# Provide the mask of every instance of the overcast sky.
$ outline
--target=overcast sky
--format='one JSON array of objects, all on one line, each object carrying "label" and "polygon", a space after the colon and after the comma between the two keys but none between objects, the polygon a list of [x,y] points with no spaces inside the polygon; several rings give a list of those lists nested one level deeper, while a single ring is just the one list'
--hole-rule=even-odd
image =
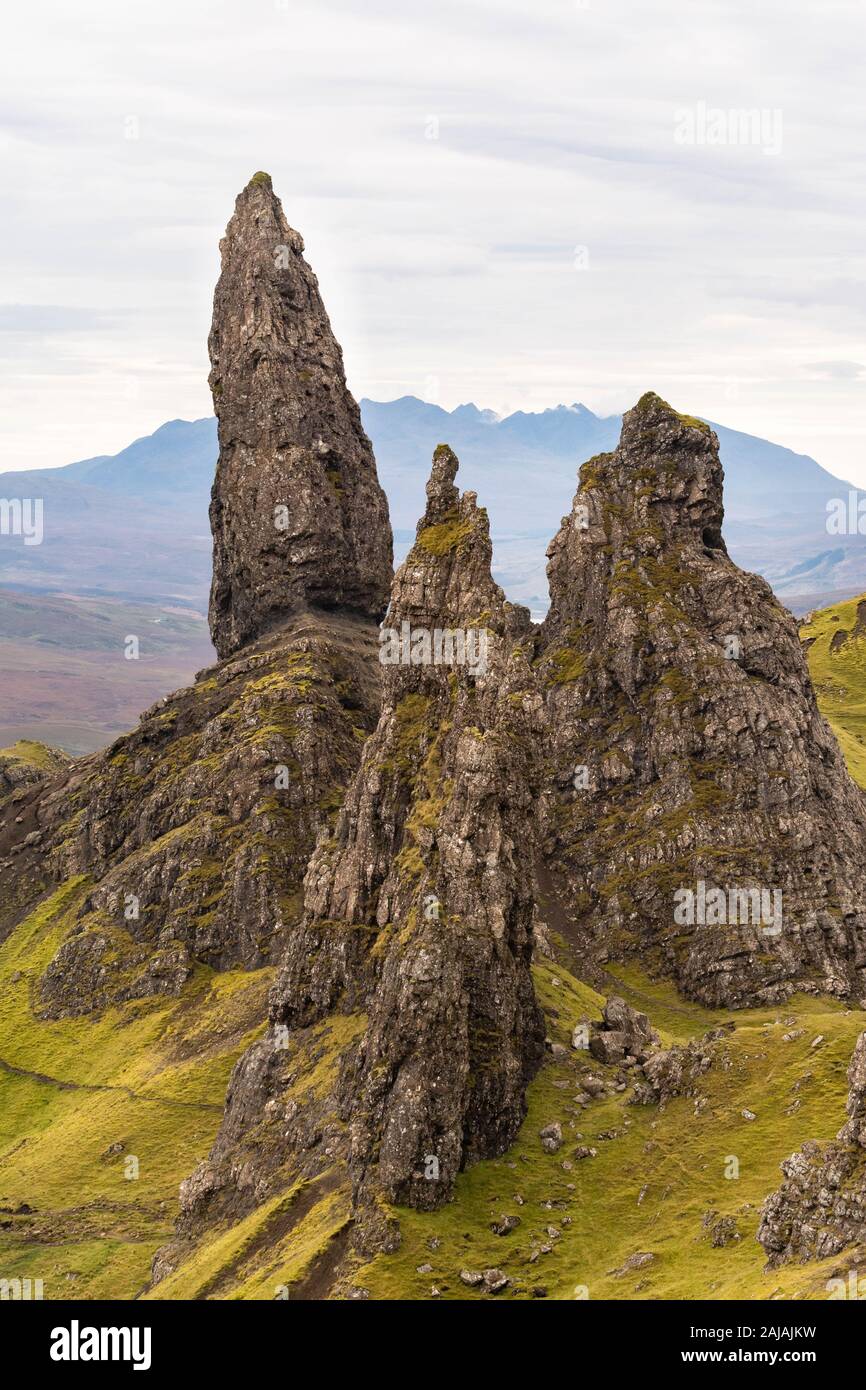
[{"label": "overcast sky", "polygon": [[267,169],[317,273],[356,394],[384,400],[411,393],[450,407],[469,400],[501,412],[581,401],[599,413],[618,412],[651,387],[680,408],[809,452],[831,470],[866,486],[863,409],[866,356],[863,75],[866,21],[861,3],[610,0],[319,0],[308,7],[293,0],[149,0],[146,5],[35,2],[5,12],[0,77],[3,256],[0,265],[0,469],[46,466],[116,450],[170,418],[208,414],[206,339],[221,236],[240,188],[257,169]]}]

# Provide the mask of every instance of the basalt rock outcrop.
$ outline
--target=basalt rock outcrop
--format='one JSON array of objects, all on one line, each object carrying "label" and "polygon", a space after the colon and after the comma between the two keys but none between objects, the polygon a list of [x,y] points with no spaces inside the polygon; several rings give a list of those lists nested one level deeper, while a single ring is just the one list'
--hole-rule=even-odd
[{"label": "basalt rock outcrop", "polygon": [[761,578],[741,572],[728,557],[722,538],[722,471],[714,432],[649,393],[625,416],[619,448],[583,464],[573,509],[548,550],[552,606],[541,635],[540,673],[546,688],[551,738],[551,790],[545,806],[545,861],[590,959],[638,952],[646,965],[672,976],[686,994],[709,1005],[732,1006],[782,999],[797,988],[861,997],[866,963],[866,915],[863,890],[866,861],[866,802],[847,772],[838,744],[818,710],[794,621]]},{"label": "basalt rock outcrop", "polygon": [[783,1186],[764,1203],[758,1235],[772,1265],[836,1255],[848,1246],[866,1247],[866,1031],[859,1037],[848,1071],[849,1092],[846,1107],[847,1121],[834,1142],[824,1147],[811,1140],[782,1164]]},{"label": "basalt rock outcrop", "polygon": [[87,886],[72,929],[33,991],[34,1005],[46,1017],[70,1016],[152,994],[178,994],[198,961],[216,969],[255,968],[277,961],[287,933],[302,912],[301,882],[320,828],[333,819],[379,713],[380,697],[376,615],[382,612],[390,579],[391,532],[372,454],[344,379],[342,361],[297,234],[289,229],[267,178],[257,175],[240,196],[225,241],[211,337],[212,383],[220,424],[221,451],[213,503],[215,571],[212,634],[223,661],[145,713],[138,728],[24,797],[16,817],[16,842],[0,865],[0,936],[50,887],[80,877]]},{"label": "basalt rock outcrop", "polygon": [[43,863],[55,883],[83,875],[92,885],[79,910],[77,926],[47,969],[36,996],[48,1016],[84,1013],[133,996],[178,992],[197,960],[216,969],[255,968],[278,958],[280,946],[301,910],[300,886],[319,828],[335,813],[378,709],[375,627],[356,618],[308,613],[269,637],[250,644],[232,660],[202,672],[196,685],[167,698],[143,716],[140,725],[101,754],[82,760],[62,785],[46,790],[38,812],[44,826]]},{"label": "basalt rock outcrop", "polygon": [[210,506],[215,556],[209,616],[214,644],[223,659],[307,605],[354,612],[373,619],[383,616],[392,575],[392,539],[386,498],[378,482],[372,448],[362,428],[358,406],[346,386],[341,349],[335,339],[299,234],[289,226],[268,175],[259,173],[241,193],[221,246],[222,268],[215,295],[213,325],[210,337],[211,385],[218,422],[220,453]]},{"label": "basalt rock outcrop", "polygon": [[[240,1060],[231,1082],[225,1120],[213,1154],[187,1187],[181,1235],[189,1238],[208,1212],[238,1209],[235,1200],[262,1200],[292,1144],[303,1150],[295,1159],[305,1174],[340,1160],[351,1172],[358,1244],[377,1245],[392,1239],[379,1221],[379,1199],[431,1209],[448,1199],[460,1168],[508,1148],[525,1114],[525,1089],[542,1058],[544,1030],[530,977],[534,904],[533,804],[539,792],[539,744],[544,706],[530,667],[531,637],[527,613],[508,604],[491,577],[488,523],[473,494],[459,495],[454,485],[457,458],[440,445],[427,489],[428,503],[411,552],[396,577],[380,646],[384,689],[381,715],[332,832],[323,832],[305,877],[305,919],[291,935],[271,1001],[270,1032]],[[335,1101],[324,1125],[320,1097],[307,1097],[306,1114],[292,1089],[298,1048],[341,1016],[352,1035],[333,1084]]]},{"label": "basalt rock outcrop", "polygon": [[[664,1050],[647,1017],[614,995],[589,1031],[576,982],[566,990],[549,966],[561,934],[595,983],[612,957],[631,955],[713,1007],[779,1000],[800,989],[863,997],[866,806],[817,707],[793,621],[762,581],[735,568],[722,543],[721,470],[713,432],[649,394],[625,417],[619,449],[585,463],[573,511],[550,547],[551,615],[538,630],[493,581],[487,513],[456,487],[457,458],[438,446],[413,547],[392,584],[387,508],[313,274],[264,174],[242,191],[225,240],[210,346],[221,450],[213,497],[214,574],[210,621],[220,660],[104,752],[0,792],[0,940],[55,886],[65,884],[63,913],[29,915],[30,965],[15,979],[33,1026],[146,997],[183,994],[172,1042],[185,1057],[211,1034],[184,1034],[186,999],[217,970],[274,969],[257,979],[254,1010],[240,1012],[224,1118],[209,1155],[182,1184],[177,1234],[154,1260],[153,1283],[182,1290],[186,1261],[200,1264],[202,1297],[223,1297],[248,1255],[267,1249],[276,1288],[289,1288],[347,1292],[360,1256],[398,1244],[394,1205],[433,1211],[454,1196],[460,1170],[509,1150],[527,1113],[526,1089],[544,1059],[545,1029],[530,975],[534,949],[549,1016],[574,1048],[550,1041],[549,1064],[571,1070],[575,1048],[634,1077],[634,1100],[656,1104],[701,1091],[704,1076],[732,1066],[725,1030]],[[849,1122],[836,1144],[789,1159],[784,1187],[765,1207],[761,1237],[773,1260],[827,1253],[864,1238],[866,1033],[852,1062]],[[573,1158],[553,1160],[574,1107],[549,1120],[533,1150],[567,1174]],[[586,1097],[618,1094],[627,1084],[581,1074]],[[254,1032],[265,988],[273,980],[265,1030]],[[501,1291],[512,1279],[491,1266],[487,1286]],[[519,1224],[512,1213],[496,1219],[497,1238]],[[732,1231],[710,1218],[721,1249]],[[281,1242],[299,1232],[290,1260]]]}]

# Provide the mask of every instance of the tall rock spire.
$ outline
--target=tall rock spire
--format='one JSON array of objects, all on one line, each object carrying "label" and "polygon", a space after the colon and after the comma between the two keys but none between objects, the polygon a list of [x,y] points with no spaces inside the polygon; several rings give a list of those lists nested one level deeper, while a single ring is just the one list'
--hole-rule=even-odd
[{"label": "tall rock spire", "polygon": [[303,608],[345,609],[378,619],[384,611],[392,574],[392,538],[386,498],[379,484],[371,445],[363,430],[357,404],[347,388],[341,350],[333,334],[314,275],[303,256],[303,241],[287,222],[268,175],[259,172],[241,192],[221,246],[222,268],[216,290],[210,344],[210,382],[219,423],[220,454],[210,507],[215,559],[210,606],[210,632],[222,658]]},{"label": "tall rock spire", "polygon": [[509,604],[492,577],[487,513],[454,486],[458,459],[442,444],[435,452],[424,514],[413,547],[394,582],[382,647],[384,694],[381,716],[331,837],[321,838],[305,879],[306,922],[292,942],[272,998],[272,1020],[304,1026],[334,1008],[364,1006],[369,1025],[346,1083],[351,1168],[360,1205],[377,1192],[418,1207],[436,1207],[448,1199],[459,1169],[476,1160],[503,1152],[513,1140],[525,1113],[525,1087],[540,1062],[543,1028],[531,981],[534,866],[533,806],[539,793],[540,760],[536,756],[543,707],[529,666],[531,643],[528,613]]},{"label": "tall rock spire", "polygon": [[708,1004],[733,1006],[782,999],[798,987],[861,996],[866,982],[866,914],[863,896],[866,855],[866,801],[849,777],[839,748],[817,706],[795,623],[762,579],[737,569],[722,544],[722,474],[716,436],[704,422],[680,414],[650,392],[624,417],[620,446],[583,464],[574,506],[548,551],[552,606],[544,630],[543,669],[552,734],[556,789],[547,823],[547,856],[586,942],[616,953],[638,950],[647,965],[672,975],[687,994]]},{"label": "tall rock spire", "polygon": [[[535,805],[540,793],[543,703],[531,670],[532,638],[528,612],[510,605],[491,576],[488,518],[471,491],[460,495],[453,484],[458,462],[449,447],[438,446],[415,544],[395,578],[381,645],[383,708],[332,832],[322,834],[304,880],[305,918],[292,934],[271,997],[271,1032],[250,1047],[233,1074],[224,1123],[210,1158],[184,1190],[184,1232],[193,1232],[207,1204],[230,1202],[234,1184],[247,1191],[285,1162],[293,1145],[306,1173],[341,1156],[351,1172],[358,1244],[372,1248],[392,1238],[381,1226],[381,1198],[432,1210],[449,1199],[460,1169],[509,1148],[526,1113],[525,1091],[543,1056],[544,1025],[529,972],[534,942]],[[340,1124],[311,1089],[298,1103],[290,1098],[297,1051],[323,1027],[348,1042],[333,1093]],[[287,1035],[285,1051],[273,1047],[279,1033]]]}]

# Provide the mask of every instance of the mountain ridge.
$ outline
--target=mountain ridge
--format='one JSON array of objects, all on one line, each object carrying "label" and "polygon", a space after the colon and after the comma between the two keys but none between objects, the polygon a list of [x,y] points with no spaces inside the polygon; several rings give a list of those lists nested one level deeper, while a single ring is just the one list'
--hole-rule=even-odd
[{"label": "mountain ridge", "polygon": [[[552,406],[537,412],[517,411],[502,417],[469,401],[449,411],[409,395],[385,403],[362,398],[360,408],[365,430],[372,441],[391,506],[394,528],[407,545],[423,490],[426,462],[444,430],[449,433],[470,484],[495,467],[499,494],[490,499],[496,572],[512,597],[543,611],[542,547],[514,543],[549,536],[567,505],[578,463],[616,443],[622,416],[598,416],[582,404]],[[726,538],[739,563],[763,573],[785,601],[843,598],[866,586],[866,537],[829,538],[825,526],[825,502],[851,488],[809,456],[708,420],[719,436],[726,475]],[[187,557],[194,587],[193,595],[162,584],[159,596],[200,603],[208,581],[208,537],[201,504],[212,480],[217,448],[214,416],[191,421],[170,420],[113,455],[99,455],[56,468],[0,475],[0,493],[15,495],[44,483],[61,514],[61,534],[68,545],[80,550],[83,540],[68,524],[78,501],[87,513],[98,507],[105,493],[139,498],[147,508],[138,518],[137,535],[177,539],[190,533],[197,539]],[[0,552],[0,582],[23,580],[70,589],[67,573],[52,571],[35,549]],[[117,583],[103,573],[92,577],[101,592]],[[532,489],[525,482],[533,466],[539,471]],[[75,568],[83,580],[89,566],[76,562]],[[153,566],[148,566],[146,583],[153,590]],[[165,566],[167,578],[178,567]],[[119,541],[129,528],[121,524]]]}]

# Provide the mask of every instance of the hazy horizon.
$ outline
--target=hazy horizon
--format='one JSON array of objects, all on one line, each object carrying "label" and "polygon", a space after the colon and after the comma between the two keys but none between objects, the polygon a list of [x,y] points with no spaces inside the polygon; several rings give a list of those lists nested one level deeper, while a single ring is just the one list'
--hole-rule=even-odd
[{"label": "hazy horizon", "polygon": [[220,240],[238,191],[258,168],[267,169],[318,275],[355,395],[383,401],[411,394],[450,409],[471,400],[502,415],[580,401],[601,417],[622,412],[651,388],[680,408],[812,456],[831,473],[866,485],[862,412],[865,360],[858,55],[864,20],[855,4],[831,3],[816,27],[814,6],[704,2],[692,7],[556,0],[531,11],[509,0],[413,8],[372,0],[361,15],[344,0],[312,6],[269,0],[240,12],[222,0],[123,13],[98,0],[85,0],[73,13],[51,0],[37,11],[11,13],[5,25],[2,169],[7,208],[0,306],[4,443],[0,471],[53,466],[120,450],[167,419],[209,415],[206,344]]}]

